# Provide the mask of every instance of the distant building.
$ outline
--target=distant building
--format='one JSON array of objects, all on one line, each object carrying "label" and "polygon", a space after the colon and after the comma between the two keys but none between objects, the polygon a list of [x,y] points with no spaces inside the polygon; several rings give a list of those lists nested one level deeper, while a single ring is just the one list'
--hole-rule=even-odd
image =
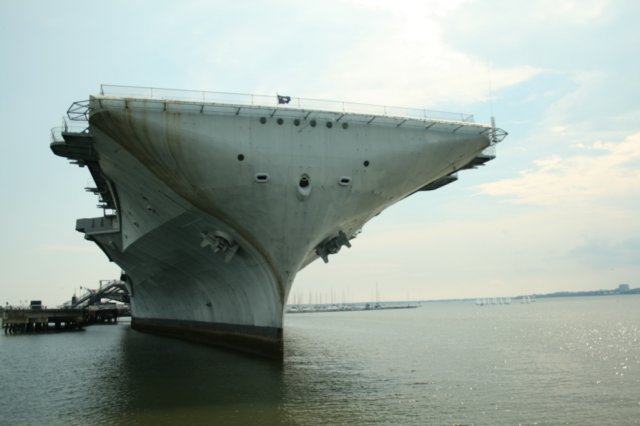
[{"label": "distant building", "polygon": [[618,291],[622,293],[623,292],[627,292],[631,289],[630,288],[629,284],[620,284],[618,287]]}]

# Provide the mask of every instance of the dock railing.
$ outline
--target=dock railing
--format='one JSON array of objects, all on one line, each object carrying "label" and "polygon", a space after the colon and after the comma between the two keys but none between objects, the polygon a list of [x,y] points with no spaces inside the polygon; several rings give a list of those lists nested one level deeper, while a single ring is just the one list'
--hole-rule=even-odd
[{"label": "dock railing", "polygon": [[296,108],[334,112],[394,117],[403,117],[424,120],[447,120],[474,123],[474,116],[470,114],[439,111],[423,109],[392,106],[388,106],[351,102],[293,97],[283,94],[265,95],[224,92],[201,91],[161,88],[114,85],[108,85],[102,84],[100,92],[102,96],[128,97],[161,100],[172,100],[203,103],[215,103],[282,108]]}]

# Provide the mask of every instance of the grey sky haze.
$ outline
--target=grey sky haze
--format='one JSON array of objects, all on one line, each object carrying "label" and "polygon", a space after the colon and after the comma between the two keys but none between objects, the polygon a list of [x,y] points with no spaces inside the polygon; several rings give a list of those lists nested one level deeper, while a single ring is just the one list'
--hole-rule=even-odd
[{"label": "grey sky haze", "polygon": [[96,216],[97,199],[82,189],[90,183],[89,173],[54,156],[48,147],[50,129],[58,125],[70,104],[98,91],[101,83],[262,94],[280,93],[309,98],[332,99],[473,113],[479,122],[487,122],[492,114],[510,135],[497,148],[498,158],[480,169],[460,173],[460,181],[436,191],[412,196],[375,218],[352,243],[326,265],[317,261],[299,274],[292,293],[305,300],[318,295],[351,300],[372,299],[377,285],[382,299],[427,299],[502,296],[553,291],[610,288],[624,282],[640,288],[640,69],[639,2],[595,0],[514,2],[505,0],[433,1],[331,0],[320,2],[284,1],[109,1],[0,1],[0,144],[0,190],[4,228],[0,254],[0,302],[15,304],[22,300],[39,299],[50,305],[61,303],[80,287],[96,287],[98,280],[116,278],[120,272],[99,249],[74,230],[76,218]]}]

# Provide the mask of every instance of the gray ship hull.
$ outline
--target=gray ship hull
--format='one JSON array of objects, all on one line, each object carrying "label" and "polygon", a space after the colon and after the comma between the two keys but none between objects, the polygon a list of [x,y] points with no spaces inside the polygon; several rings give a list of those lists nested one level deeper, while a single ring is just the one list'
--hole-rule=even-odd
[{"label": "gray ship hull", "polygon": [[414,120],[315,110],[103,96],[91,97],[86,114],[89,124],[87,132],[63,132],[63,139],[52,143],[54,152],[88,166],[108,213],[101,217],[78,220],[77,227],[123,269],[131,296],[132,326],[137,329],[237,349],[277,358],[282,357],[282,328],[284,307],[297,272],[319,257],[327,261],[360,232],[364,224],[387,207],[422,189],[433,189],[452,180],[456,171],[484,162],[482,152],[496,141],[496,128],[465,122]]}]

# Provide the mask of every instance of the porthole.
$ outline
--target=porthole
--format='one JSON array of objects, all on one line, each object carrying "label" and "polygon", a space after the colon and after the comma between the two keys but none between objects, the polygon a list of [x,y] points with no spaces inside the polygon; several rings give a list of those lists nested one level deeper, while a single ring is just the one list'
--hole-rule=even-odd
[{"label": "porthole", "polygon": [[349,126],[348,123],[344,122],[342,124],[342,128],[346,130],[346,128],[347,130]]},{"label": "porthole", "polygon": [[255,176],[255,181],[259,183],[264,183],[268,182],[270,178],[268,173],[257,173]]},{"label": "porthole", "polygon": [[295,126],[299,126],[300,124],[300,120],[296,118],[297,119],[294,119],[293,123]]},{"label": "porthole", "polygon": [[365,166],[363,167],[368,167],[370,163],[369,160],[365,160],[363,164]]},{"label": "porthole", "polygon": [[267,120],[266,119],[265,117],[261,117],[259,121],[260,121],[261,124],[265,124]]},{"label": "porthole", "polygon": [[243,154],[238,154],[237,158],[238,160],[239,161],[243,161],[245,157]]},{"label": "porthole", "polygon": [[279,118],[276,120],[278,125],[282,125],[283,123],[283,119],[281,118]]},{"label": "porthole", "polygon": [[326,127],[328,128],[332,128],[333,124],[332,122],[326,122]]},{"label": "porthole", "polygon": [[315,127],[317,124],[316,120],[311,120],[310,122],[310,126],[313,127]]},{"label": "porthole", "polygon": [[351,183],[351,178],[347,176],[342,176],[341,178],[340,176],[338,183],[342,186],[349,186]]}]

